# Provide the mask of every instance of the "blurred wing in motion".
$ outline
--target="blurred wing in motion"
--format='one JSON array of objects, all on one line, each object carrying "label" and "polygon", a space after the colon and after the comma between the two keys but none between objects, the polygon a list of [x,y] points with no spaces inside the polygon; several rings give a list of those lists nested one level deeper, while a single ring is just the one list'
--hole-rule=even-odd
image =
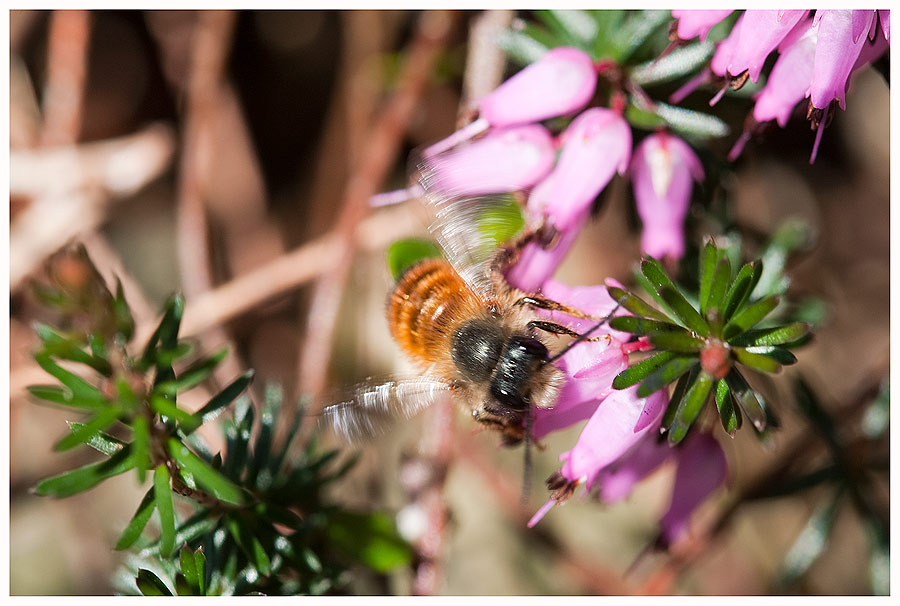
[{"label": "blurred wing in motion", "polygon": [[416,176],[423,188],[426,202],[434,208],[436,219],[429,228],[441,247],[448,261],[473,292],[484,301],[490,300],[492,294],[491,265],[498,246],[521,228],[523,224],[521,212],[510,194],[472,194],[472,188],[456,182],[454,168],[442,155],[432,160],[418,159]]},{"label": "blurred wing in motion", "polygon": [[350,442],[355,442],[384,432],[394,419],[401,418],[409,418],[435,403],[439,398],[449,396],[451,385],[447,382],[429,378],[417,378],[415,379],[389,381],[378,385],[360,385],[351,399],[325,407],[323,412],[324,420],[340,435]]}]

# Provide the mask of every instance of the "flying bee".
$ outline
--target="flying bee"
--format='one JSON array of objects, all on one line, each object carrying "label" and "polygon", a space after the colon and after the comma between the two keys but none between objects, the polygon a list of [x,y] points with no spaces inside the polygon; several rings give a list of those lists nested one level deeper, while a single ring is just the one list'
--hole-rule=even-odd
[{"label": "flying bee", "polygon": [[[437,176],[426,166],[419,175],[428,203],[434,207],[436,219],[430,228],[440,245],[446,259],[426,258],[403,271],[387,301],[387,317],[391,334],[406,355],[423,369],[422,377],[361,386],[350,400],[326,407],[324,413],[338,433],[351,440],[381,431],[392,418],[411,416],[447,395],[469,410],[475,421],[499,432],[506,446],[529,441],[533,409],[554,406],[566,376],[553,362],[603,324],[608,318],[597,318],[534,294],[523,293],[507,283],[503,274],[530,241],[551,247],[554,239],[552,230],[539,226],[527,230],[510,243],[498,248],[479,226],[479,218],[508,199],[497,196],[457,196],[441,188]],[[597,324],[582,335],[558,324],[541,320],[534,308],[558,311],[576,318],[596,320]],[[552,356],[547,334],[576,337],[561,351]]]}]

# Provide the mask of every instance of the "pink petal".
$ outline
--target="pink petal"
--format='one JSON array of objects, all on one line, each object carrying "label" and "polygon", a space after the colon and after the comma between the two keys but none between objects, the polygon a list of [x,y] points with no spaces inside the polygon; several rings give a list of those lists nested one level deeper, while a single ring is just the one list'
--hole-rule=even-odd
[{"label": "pink petal", "polygon": [[457,148],[449,152],[430,158],[425,172],[428,188],[439,190],[449,196],[463,195],[468,196],[514,191],[529,188],[546,176],[552,168],[555,157],[555,149],[549,132],[540,125],[529,125],[493,131],[483,138]]},{"label": "pink petal", "polygon": [[877,10],[882,29],[885,40],[889,43],[890,39],[890,10]]},{"label": "pink petal", "polygon": [[709,31],[726,17],[733,11],[729,9],[727,10],[672,10],[672,16],[678,20],[677,31],[678,37],[683,40],[689,40],[699,35],[701,41],[704,41]]},{"label": "pink petal", "polygon": [[677,451],[678,463],[670,507],[660,521],[662,537],[668,545],[676,542],[687,530],[690,517],[694,510],[717,488],[726,480],[728,470],[726,458],[719,443],[710,434],[696,432],[687,437],[681,448]]},{"label": "pink petal", "polygon": [[785,47],[772,70],[766,85],[757,97],[753,112],[754,117],[759,123],[775,119],[782,128],[786,125],[794,107],[808,94],[810,81],[812,76],[818,30],[812,27],[810,20],[799,36],[794,36],[793,44]]},{"label": "pink petal", "polygon": [[580,217],[576,219],[570,228],[560,234],[559,238],[551,248],[546,249],[536,243],[530,243],[525,246],[516,264],[507,271],[506,276],[507,281],[514,287],[527,293],[538,292],[547,279],[552,276],[574,244],[577,237],[588,218],[589,213],[585,210]]},{"label": "pink petal", "polygon": [[602,471],[598,480],[600,484],[600,496],[603,501],[610,503],[623,499],[630,494],[634,486],[652,473],[665,462],[674,456],[675,450],[669,446],[668,442],[656,432],[648,432],[629,452]]},{"label": "pink petal", "polygon": [[[570,287],[553,279],[549,279],[542,285],[542,295],[549,299],[579,310],[599,318],[605,317],[616,308],[616,303],[609,294],[606,285]],[[557,311],[537,310],[537,313],[549,321],[561,324],[577,332],[583,332],[593,327],[597,321],[576,318]],[[630,339],[630,333],[611,330],[605,325],[597,334],[608,334],[623,343]],[[623,287],[614,280],[607,279],[606,284]],[[614,315],[629,315],[625,309],[621,308]]]},{"label": "pink petal", "polygon": [[733,27],[729,36],[719,43],[710,63],[710,68],[712,72],[721,77],[727,76],[727,69],[739,41],[740,37],[741,27],[744,20],[744,15],[742,14]]},{"label": "pink petal", "polygon": [[560,47],[546,52],[539,60],[520,71],[480,101],[479,105],[481,117],[487,120],[494,128],[534,122],[574,112],[585,106],[593,96],[597,79],[592,60],[585,52],[574,48]]},{"label": "pink petal", "polygon": [[575,346],[564,355],[556,364],[566,373],[567,379],[562,388],[556,405],[550,409],[536,409],[532,434],[538,439],[553,431],[567,427],[592,416],[600,402],[612,392],[612,382],[616,375],[627,367],[628,358],[622,349],[621,343],[611,338],[605,338],[598,341],[586,341]]},{"label": "pink petal", "polygon": [[740,28],[739,39],[727,67],[728,73],[736,77],[748,69],[750,79],[754,82],[758,81],[763,65],[767,57],[791,31],[798,22],[806,16],[809,10],[746,10]]},{"label": "pink petal", "polygon": [[870,27],[875,15],[874,11],[818,10],[815,18],[818,23],[818,38],[810,87],[810,98],[813,106],[819,109],[826,109],[833,100],[838,100],[841,109],[846,109],[845,96],[848,78],[866,40],[863,34],[853,43],[854,31],[859,30],[861,22],[866,21]]},{"label": "pink petal", "polygon": [[636,397],[637,386],[623,390],[615,390],[600,404],[586,425],[574,447],[560,456],[560,460],[565,461],[561,471],[562,475],[572,482],[584,478],[588,489],[590,489],[599,472],[626,452],[661,418],[668,399],[664,389],[644,398]]}]

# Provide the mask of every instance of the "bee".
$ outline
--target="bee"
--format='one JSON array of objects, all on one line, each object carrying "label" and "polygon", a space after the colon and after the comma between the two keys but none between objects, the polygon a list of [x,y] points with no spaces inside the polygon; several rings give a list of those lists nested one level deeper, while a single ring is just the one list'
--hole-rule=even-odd
[{"label": "bee", "polygon": [[[323,412],[335,430],[351,441],[382,431],[393,418],[410,417],[444,397],[451,397],[469,411],[474,421],[500,433],[503,444],[511,446],[529,440],[533,409],[552,407],[557,400],[566,375],[552,363],[606,321],[533,294],[521,292],[507,283],[503,274],[530,241],[552,246],[553,230],[541,226],[527,230],[509,244],[496,248],[478,226],[478,218],[502,200],[497,196],[460,197],[439,188],[433,174],[424,169],[419,180],[426,193],[425,201],[434,207],[436,219],[430,228],[446,257],[423,260],[403,271],[388,299],[387,317],[391,335],[406,355],[420,366],[424,374],[415,378],[361,386],[351,399],[327,407]],[[594,327],[582,334],[540,318],[534,308],[558,311],[577,318],[599,321]],[[552,356],[547,334],[575,336],[565,349]]]}]

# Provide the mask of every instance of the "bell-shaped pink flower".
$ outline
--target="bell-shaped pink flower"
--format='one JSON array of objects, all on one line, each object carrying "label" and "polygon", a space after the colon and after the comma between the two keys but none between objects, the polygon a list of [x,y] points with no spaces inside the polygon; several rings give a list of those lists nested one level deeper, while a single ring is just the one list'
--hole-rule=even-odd
[{"label": "bell-shaped pink flower", "polygon": [[572,113],[586,106],[592,97],[597,83],[597,77],[592,60],[584,51],[569,47],[558,47],[547,52],[537,61],[531,64],[506,81],[479,102],[480,115],[494,128],[540,121],[549,118]]},{"label": "bell-shaped pink flower", "polygon": [[810,86],[810,101],[816,109],[827,109],[833,100],[837,100],[842,109],[846,109],[845,97],[848,79],[873,26],[876,14],[875,10],[817,10],[814,20],[814,27],[818,27],[818,36],[813,71]]},{"label": "bell-shaped pink flower", "polygon": [[768,56],[801,20],[808,14],[808,10],[746,10],[739,26],[731,34],[738,33],[738,39],[727,67],[728,73],[732,76],[737,76],[749,69],[749,78],[754,82],[758,81],[763,65]]},{"label": "bell-shaped pink flower", "polygon": [[622,390],[614,390],[598,407],[585,426],[575,446],[570,450],[560,455],[560,460],[564,462],[561,471],[562,476],[572,482],[583,482],[589,491],[600,471],[623,455],[640,440],[645,433],[657,427],[667,404],[667,395],[661,390],[645,398],[636,396],[637,386]]},{"label": "bell-shaped pink flower", "polygon": [[672,17],[678,20],[676,34],[682,40],[690,40],[699,35],[701,41],[705,41],[709,31],[731,13],[732,9],[722,10],[703,10],[689,9],[687,10],[672,10]]},{"label": "bell-shaped pink flower", "polygon": [[779,48],[780,55],[773,67],[766,85],[757,97],[753,112],[754,119],[758,122],[777,120],[780,127],[785,127],[794,107],[808,94],[810,81],[812,76],[818,30],[812,27],[812,21],[808,20],[803,28],[795,28]]},{"label": "bell-shaped pink flower", "polygon": [[423,180],[427,188],[439,190],[449,196],[472,196],[513,191],[530,188],[547,175],[552,168],[555,158],[555,150],[553,140],[549,132],[541,125],[529,125],[493,131],[482,138],[442,154],[428,157]]},{"label": "bell-shaped pink flower", "polygon": [[620,114],[612,110],[596,107],[582,112],[561,135],[562,150],[553,173],[552,189],[542,210],[560,232],[569,229],[591,206],[594,200],[610,181],[615,173],[624,174],[627,168],[632,144],[630,127]]},{"label": "bell-shaped pink flower", "polygon": [[645,253],[658,258],[668,257],[679,260],[684,255],[684,241],[683,224],[689,206],[692,189],[692,179],[702,181],[704,177],[702,165],[690,147],[682,140],[669,134],[661,132],[647,137],[639,146],[634,155],[631,166],[632,180],[638,213],[643,223],[641,246]]},{"label": "bell-shaped pink flower", "polygon": [[727,462],[723,451],[717,440],[709,433],[692,432],[677,451],[678,465],[670,505],[667,511],[660,520],[661,538],[665,545],[673,544],[686,533],[690,517],[696,508],[726,480],[728,472]]},{"label": "bell-shaped pink flower", "polygon": [[548,51],[537,61],[524,68],[478,102],[479,118],[453,134],[425,149],[422,156],[426,158],[445,151],[491,128],[501,128],[532,123],[554,117],[573,113],[587,105],[594,93],[597,81],[597,74],[590,56],[578,49],[569,47],[559,47]]},{"label": "bell-shaped pink flower", "polygon": [[882,30],[885,39],[889,44],[890,38],[890,10],[879,10],[877,11]]}]

